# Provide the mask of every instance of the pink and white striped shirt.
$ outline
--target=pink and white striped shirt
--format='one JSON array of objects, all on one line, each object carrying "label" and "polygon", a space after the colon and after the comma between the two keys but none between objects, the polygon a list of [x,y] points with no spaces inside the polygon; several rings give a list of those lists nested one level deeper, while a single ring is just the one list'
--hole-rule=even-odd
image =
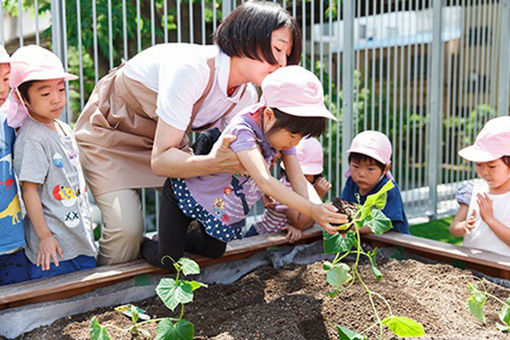
[{"label": "pink and white striped shirt", "polygon": [[[255,223],[254,227],[258,234],[262,234],[280,232],[285,225],[289,224],[286,214],[288,207],[276,201],[276,205],[272,208],[265,209],[261,220]],[[284,185],[292,189],[290,182],[289,182],[284,175],[280,180]]]}]

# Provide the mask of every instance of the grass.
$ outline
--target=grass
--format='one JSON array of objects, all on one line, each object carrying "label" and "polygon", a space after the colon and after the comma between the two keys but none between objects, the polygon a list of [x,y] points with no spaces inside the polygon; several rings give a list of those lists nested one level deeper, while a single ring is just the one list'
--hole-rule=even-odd
[{"label": "grass", "polygon": [[463,237],[454,237],[449,233],[448,228],[450,224],[454,217],[449,217],[438,220],[431,221],[427,223],[412,225],[409,228],[411,234],[415,236],[426,238],[452,244],[458,245],[462,245]]}]

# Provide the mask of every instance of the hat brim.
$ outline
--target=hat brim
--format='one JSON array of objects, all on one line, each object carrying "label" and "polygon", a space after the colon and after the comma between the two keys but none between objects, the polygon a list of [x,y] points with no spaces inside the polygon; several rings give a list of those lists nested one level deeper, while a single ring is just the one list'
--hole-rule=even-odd
[{"label": "hat brim", "polygon": [[388,163],[383,159],[383,158],[376,154],[374,154],[374,150],[366,148],[351,148],[346,151],[348,153],[357,153],[365,155],[374,159],[385,165]]},{"label": "hat brim", "polygon": [[10,57],[0,57],[0,64],[4,63],[8,63],[10,64],[11,62]]},{"label": "hat brim", "polygon": [[59,79],[63,79],[65,81],[69,81],[78,79],[78,77],[77,76],[66,72],[56,71],[38,71],[40,72],[36,72],[30,73],[24,80],[23,78],[23,83],[30,81],[45,80]]},{"label": "hat brim", "polygon": [[[318,165],[302,165],[300,164],[301,169],[303,174],[306,175],[317,175],[322,173],[323,171],[323,167]],[[283,170],[285,170],[285,166],[283,162],[282,163],[281,161],[280,166]]]},{"label": "hat brim", "polygon": [[488,162],[496,160],[505,155],[501,154],[492,154],[489,152],[482,149],[475,145],[472,145],[465,148],[461,149],[458,153],[461,157],[469,161],[476,162]]},{"label": "hat brim", "polygon": [[328,110],[327,110],[325,106],[317,105],[301,105],[303,106],[289,107],[276,107],[280,110],[286,113],[294,116],[303,117],[322,117],[336,121],[338,119]]}]

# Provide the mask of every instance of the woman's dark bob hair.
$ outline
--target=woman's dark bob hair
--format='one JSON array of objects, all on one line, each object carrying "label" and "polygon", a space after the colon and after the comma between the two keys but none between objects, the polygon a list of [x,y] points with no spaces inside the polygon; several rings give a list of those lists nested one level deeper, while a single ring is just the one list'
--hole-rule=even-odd
[{"label": "woman's dark bob hair", "polygon": [[323,117],[300,117],[291,115],[281,111],[275,108],[270,108],[273,112],[276,119],[275,123],[273,125],[267,134],[269,135],[281,129],[284,129],[290,132],[290,133],[300,135],[304,137],[318,137],[323,134],[326,130],[327,124],[327,118]]},{"label": "woman's dark bob hair", "polygon": [[276,3],[264,1],[252,1],[246,2],[238,7],[230,14],[225,19],[218,27],[214,34],[214,41],[224,53],[231,57],[246,57],[253,59],[262,61],[264,60],[273,65],[278,63],[273,54],[271,40],[272,32],[280,28],[285,27],[290,29],[293,40],[291,53],[287,60],[287,65],[297,65],[300,61],[302,49],[302,43],[301,32],[295,18],[290,15],[286,10]]}]

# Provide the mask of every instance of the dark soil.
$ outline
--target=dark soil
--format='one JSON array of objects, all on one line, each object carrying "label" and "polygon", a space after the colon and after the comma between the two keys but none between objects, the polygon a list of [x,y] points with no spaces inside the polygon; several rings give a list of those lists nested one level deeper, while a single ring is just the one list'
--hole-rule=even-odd
[{"label": "dark soil", "polygon": [[[334,299],[325,296],[324,292],[331,290],[326,283],[325,275],[320,262],[310,265],[285,267],[278,270],[271,267],[260,268],[231,285],[211,285],[206,289],[200,289],[196,292],[195,301],[186,307],[185,318],[195,324],[196,339],[263,339],[292,340],[307,339],[312,340],[337,339],[336,331],[331,321],[359,331],[373,323],[374,319],[370,303],[361,285],[357,283]],[[372,278],[367,267],[362,267],[362,273],[371,289],[386,297],[395,315],[407,316],[422,323],[427,334],[426,339],[491,339],[510,339],[508,335],[498,332],[494,326],[500,306],[489,300],[486,306],[487,324],[483,325],[467,312],[465,302],[469,294],[467,283],[475,281],[470,272],[447,265],[432,265],[410,260],[401,261],[391,260],[379,268],[385,274],[381,282],[377,283]],[[90,321],[95,314],[102,325],[111,324],[125,328],[129,326],[130,320],[118,312],[103,308],[96,311],[59,320],[51,325],[37,329],[19,339],[43,340],[88,339]],[[158,297],[135,303],[153,316],[158,317],[174,315],[163,306]],[[510,290],[484,281],[488,291],[504,300],[509,296]],[[117,331],[109,331],[114,339],[132,339],[131,335]],[[376,298],[375,303],[383,317],[387,311],[382,301]],[[377,339],[376,328],[368,333],[369,339]],[[387,332],[382,339],[397,339]],[[148,331],[155,336],[155,326],[149,326]]]},{"label": "dark soil", "polygon": [[348,221],[351,222],[355,216],[355,215],[357,211],[356,205],[347,201],[339,199],[340,198],[335,198],[332,203],[338,210],[338,213],[342,214],[347,215]]}]

